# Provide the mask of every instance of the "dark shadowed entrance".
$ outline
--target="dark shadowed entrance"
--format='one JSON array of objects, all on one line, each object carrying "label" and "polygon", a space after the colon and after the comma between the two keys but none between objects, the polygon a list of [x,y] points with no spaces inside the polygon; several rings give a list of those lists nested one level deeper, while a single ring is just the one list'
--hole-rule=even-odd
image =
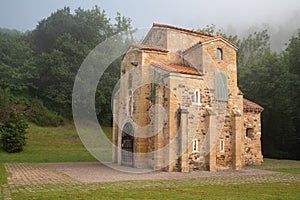
[{"label": "dark shadowed entrance", "polygon": [[134,162],[134,156],[133,158],[134,148],[134,134],[133,125],[132,127],[131,123],[126,123],[123,128],[122,133],[122,165],[131,166],[133,166]]}]

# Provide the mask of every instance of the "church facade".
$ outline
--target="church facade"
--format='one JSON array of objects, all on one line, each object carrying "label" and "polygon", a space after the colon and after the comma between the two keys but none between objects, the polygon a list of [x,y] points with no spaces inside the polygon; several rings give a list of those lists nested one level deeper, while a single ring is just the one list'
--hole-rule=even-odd
[{"label": "church facade", "polygon": [[131,166],[137,168],[148,168],[156,170],[188,172],[194,170],[208,170],[212,171],[226,169],[239,169],[248,164],[261,164],[263,160],[261,149],[261,127],[260,116],[263,108],[255,103],[245,99],[237,84],[237,75],[236,54],[238,47],[221,36],[212,35],[163,24],[154,24],[141,44],[132,44],[124,56],[121,64],[120,79],[120,87],[114,98],[113,113],[114,118],[113,131],[113,161],[121,165]]}]

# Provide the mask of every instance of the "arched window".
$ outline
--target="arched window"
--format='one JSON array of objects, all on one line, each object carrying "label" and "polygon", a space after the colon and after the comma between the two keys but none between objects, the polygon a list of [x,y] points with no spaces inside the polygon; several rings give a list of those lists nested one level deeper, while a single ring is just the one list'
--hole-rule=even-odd
[{"label": "arched window", "polygon": [[131,166],[133,166],[134,162],[134,131],[133,127],[131,123],[126,123],[123,128],[122,132],[121,149],[122,147],[121,158],[122,158],[121,161],[122,165]]},{"label": "arched window", "polygon": [[195,89],[194,91],[194,95],[192,99],[193,99],[193,103],[196,104],[200,104],[200,93],[199,89]]},{"label": "arched window", "polygon": [[221,48],[217,48],[216,52],[216,56],[217,60],[223,60],[223,52]]},{"label": "arched window", "polygon": [[129,104],[128,102],[129,106],[129,114],[132,118],[134,109],[133,104],[134,104],[133,93],[131,89],[129,91]]}]

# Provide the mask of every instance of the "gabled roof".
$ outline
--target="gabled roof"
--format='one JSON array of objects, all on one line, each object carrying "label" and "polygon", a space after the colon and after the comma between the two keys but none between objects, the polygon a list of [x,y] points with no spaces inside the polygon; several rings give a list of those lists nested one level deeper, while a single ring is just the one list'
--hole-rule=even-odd
[{"label": "gabled roof", "polygon": [[201,44],[203,44],[218,40],[222,40],[226,43],[227,43],[237,50],[238,48],[236,45],[231,42],[220,35],[216,35],[218,36],[215,36],[211,38],[201,38],[199,42]]},{"label": "gabled roof", "polygon": [[243,98],[243,102],[244,110],[249,111],[257,111],[261,112],[265,109],[264,108],[257,104],[245,98]]},{"label": "gabled roof", "polygon": [[156,63],[151,63],[151,65],[155,66],[167,71],[172,72],[180,73],[185,74],[196,75],[201,76],[201,73],[195,69],[190,67],[183,66],[174,64],[170,64]]},{"label": "gabled roof", "polygon": [[135,43],[130,46],[136,48],[137,48],[141,50],[145,50],[154,51],[163,52],[165,53],[170,52],[168,50],[164,49],[162,49],[146,45],[142,44],[137,44]]},{"label": "gabled roof", "polygon": [[198,42],[192,46],[182,52],[185,53],[192,49],[196,46],[200,44],[201,45],[206,44],[219,40],[221,40],[229,45],[236,50],[239,48],[234,44],[220,35],[219,35],[217,36],[216,36],[208,38],[200,38],[199,41],[200,42]]},{"label": "gabled roof", "polygon": [[153,27],[160,27],[172,29],[181,31],[189,33],[197,34],[198,35],[210,37],[214,37],[213,35],[197,31],[187,29],[181,28],[174,26],[164,24],[154,23],[153,22]]}]

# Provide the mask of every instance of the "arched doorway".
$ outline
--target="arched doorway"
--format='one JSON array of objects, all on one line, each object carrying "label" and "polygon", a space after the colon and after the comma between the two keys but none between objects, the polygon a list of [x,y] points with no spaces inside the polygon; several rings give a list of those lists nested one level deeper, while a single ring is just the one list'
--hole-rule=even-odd
[{"label": "arched doorway", "polygon": [[122,165],[131,166],[133,166],[134,162],[134,155],[133,157],[134,149],[134,132],[133,127],[131,123],[126,123],[123,128],[122,133],[122,144],[121,142],[122,148]]}]

